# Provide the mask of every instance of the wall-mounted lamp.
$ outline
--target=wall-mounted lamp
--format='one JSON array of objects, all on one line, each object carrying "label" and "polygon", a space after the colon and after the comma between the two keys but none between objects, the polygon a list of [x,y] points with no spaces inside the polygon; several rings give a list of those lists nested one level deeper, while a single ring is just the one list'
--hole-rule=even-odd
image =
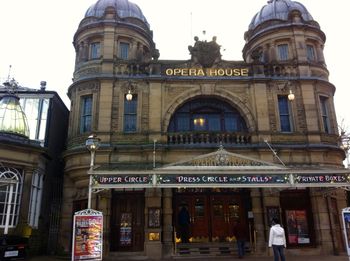
[{"label": "wall-mounted lamp", "polygon": [[130,89],[129,88],[127,95],[126,93],[126,97],[125,95],[127,101],[131,101],[133,97],[133,96]]},{"label": "wall-mounted lamp", "polygon": [[293,94],[292,90],[289,90],[288,99],[289,101],[293,101],[295,99],[295,95]]}]

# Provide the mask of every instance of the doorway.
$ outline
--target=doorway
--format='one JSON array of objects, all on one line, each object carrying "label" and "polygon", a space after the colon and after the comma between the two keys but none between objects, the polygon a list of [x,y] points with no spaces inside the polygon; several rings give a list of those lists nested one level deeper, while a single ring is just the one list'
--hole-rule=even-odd
[{"label": "doorway", "polygon": [[111,224],[110,243],[111,241],[110,250],[113,251],[143,251],[144,239],[144,192],[142,191],[125,192],[113,191],[112,194],[112,203]]},{"label": "doorway", "polygon": [[[235,222],[240,221],[243,225],[247,225],[245,212],[246,213],[245,207],[242,201],[242,196],[238,193],[209,193],[209,191],[204,191],[201,193],[193,193],[189,192],[183,193],[175,193],[174,198],[175,215],[174,218],[176,231],[179,231],[178,214],[183,206],[187,207],[190,217],[190,242],[231,242],[233,239],[233,227]],[[177,241],[180,239],[179,235],[177,235]]]}]

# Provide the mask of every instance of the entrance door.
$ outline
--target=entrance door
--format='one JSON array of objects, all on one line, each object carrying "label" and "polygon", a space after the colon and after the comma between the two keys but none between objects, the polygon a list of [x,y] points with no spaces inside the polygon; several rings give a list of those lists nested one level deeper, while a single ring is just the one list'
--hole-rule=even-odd
[{"label": "entrance door", "polygon": [[[208,226],[209,219],[208,212],[208,204],[207,197],[203,195],[197,196],[180,196],[176,202],[177,213],[179,213],[183,205],[188,209],[190,216],[190,234],[192,238],[196,238],[197,241],[208,242],[209,239],[208,234],[209,233]],[[176,217],[176,224],[179,224],[178,219],[178,214]],[[179,231],[179,227],[177,227],[177,231]]]},{"label": "entrance door", "polygon": [[[240,201],[240,197],[236,196],[226,195],[216,195],[214,196],[210,196],[211,216],[211,233],[213,242],[217,241],[219,242],[230,241],[233,236],[233,230],[234,222],[241,220],[242,214],[241,215],[242,208],[240,207],[241,203]],[[244,220],[240,221],[244,224]]]},{"label": "entrance door", "polygon": [[178,194],[175,199],[177,231],[179,231],[178,224],[178,214],[183,205],[187,207],[190,215],[191,224],[190,225],[190,230],[191,242],[223,242],[232,240],[233,234],[233,226],[235,221],[240,220],[242,224],[246,224],[242,214],[244,213],[242,206],[240,195],[221,195],[191,194],[184,195]]},{"label": "entrance door", "polygon": [[113,192],[112,197],[112,207],[111,228],[111,232],[110,236],[111,240],[111,245],[110,247],[111,251],[143,251],[144,235],[144,195],[143,191],[141,192]]}]

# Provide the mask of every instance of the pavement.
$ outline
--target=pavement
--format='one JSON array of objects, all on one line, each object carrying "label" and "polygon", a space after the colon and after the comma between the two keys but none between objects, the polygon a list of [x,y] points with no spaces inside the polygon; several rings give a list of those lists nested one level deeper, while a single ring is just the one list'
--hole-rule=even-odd
[{"label": "pavement", "polygon": [[[169,261],[173,260],[178,261],[228,261],[228,260],[232,261],[236,260],[255,261],[272,261],[274,257],[270,256],[252,256],[248,255],[241,259],[237,259],[239,258],[234,256],[226,257],[205,257],[187,258],[183,257],[171,259],[161,259],[161,261]],[[287,261],[306,261],[304,260],[311,261],[350,261],[349,257],[344,255],[336,256],[322,255],[324,256],[311,256],[305,255],[301,256],[291,255],[285,257]],[[64,258],[63,257],[45,256],[41,256],[39,257],[33,257],[27,260],[30,261],[57,261],[70,260],[68,257]],[[120,257],[113,259],[110,258],[102,259],[107,261],[114,260],[124,261],[129,260],[143,260],[138,257],[133,257],[125,257],[125,259],[121,259]],[[154,261],[156,260],[145,259],[150,261]]]}]

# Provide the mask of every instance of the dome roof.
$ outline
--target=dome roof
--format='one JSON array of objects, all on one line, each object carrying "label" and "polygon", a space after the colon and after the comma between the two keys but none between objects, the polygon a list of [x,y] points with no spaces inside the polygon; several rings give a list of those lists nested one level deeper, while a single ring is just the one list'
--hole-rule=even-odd
[{"label": "dome roof", "polygon": [[85,18],[93,16],[94,17],[102,17],[107,7],[113,7],[116,11],[117,15],[121,18],[128,18],[126,17],[136,18],[142,21],[146,24],[148,25],[148,23],[141,10],[137,5],[127,0],[98,0],[97,2],[89,7],[85,14]]},{"label": "dome roof", "polygon": [[249,30],[253,30],[258,26],[263,23],[270,20],[278,20],[287,21],[289,16],[290,12],[295,11],[299,11],[303,20],[306,21],[313,21],[313,17],[311,15],[305,7],[305,6],[298,2],[289,0],[269,0],[267,5],[263,6],[261,10],[254,16],[249,26]]},{"label": "dome roof", "polygon": [[12,94],[7,94],[1,98],[0,103],[0,132],[5,132],[24,136],[29,137],[29,130],[25,113],[23,111],[19,103],[19,98]]}]

